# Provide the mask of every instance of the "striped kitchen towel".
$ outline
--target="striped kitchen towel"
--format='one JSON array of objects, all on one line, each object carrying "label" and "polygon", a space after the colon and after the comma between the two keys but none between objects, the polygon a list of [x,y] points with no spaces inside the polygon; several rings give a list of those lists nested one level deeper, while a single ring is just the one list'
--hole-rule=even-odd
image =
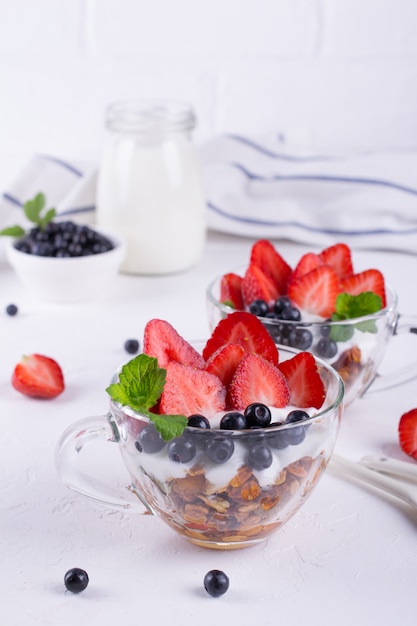
[{"label": "striped kitchen towel", "polygon": [[60,216],[71,215],[71,219],[75,218],[84,223],[94,222],[95,195],[97,172],[96,165],[80,162],[70,161],[46,155],[34,155],[26,164],[17,177],[2,194],[0,201],[0,228],[11,225],[25,223],[22,209],[25,202],[33,198],[37,193],[41,192],[45,194],[48,208],[54,207]]},{"label": "striped kitchen towel", "polygon": [[417,253],[417,151],[391,152],[368,152],[352,155],[306,155],[296,154],[287,148],[279,133],[260,140],[234,135],[226,135],[207,142],[201,150],[206,191],[208,200],[208,215],[209,227],[215,230],[244,236],[291,240],[310,245],[326,246],[337,241],[344,241],[353,247],[377,249],[398,250]]}]

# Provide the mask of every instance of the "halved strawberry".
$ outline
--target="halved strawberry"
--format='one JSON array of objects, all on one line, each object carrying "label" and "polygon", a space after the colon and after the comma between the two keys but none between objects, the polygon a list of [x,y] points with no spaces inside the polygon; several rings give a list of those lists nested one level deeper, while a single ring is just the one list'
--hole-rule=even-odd
[{"label": "halved strawberry", "polygon": [[239,363],[245,354],[244,349],[238,344],[230,343],[221,347],[215,352],[210,357],[207,361],[204,370],[218,377],[227,389],[231,381],[237,367]]},{"label": "halved strawberry", "polygon": [[345,292],[351,295],[357,295],[364,292],[373,292],[381,297],[382,301],[382,306],[386,307],[386,297],[384,276],[378,269],[369,269],[350,276],[341,281],[341,292]]},{"label": "halved strawberry", "polygon": [[417,460],[417,408],[414,408],[403,414],[400,419],[398,429],[400,446],[403,452]]},{"label": "halved strawberry", "polygon": [[308,252],[301,257],[290,277],[290,282],[298,278],[324,264],[318,255],[312,252]]},{"label": "halved strawberry", "polygon": [[343,243],[338,243],[325,249],[318,255],[320,259],[323,263],[331,266],[335,270],[341,280],[353,274],[353,267],[350,247]]},{"label": "halved strawberry", "polygon": [[250,264],[245,273],[242,283],[242,292],[244,303],[248,306],[254,301],[258,299],[265,300],[268,304],[274,302],[281,294],[277,285],[274,279],[266,274],[261,268],[254,264]]},{"label": "halved strawberry", "polygon": [[257,317],[247,312],[235,312],[230,314],[219,322],[207,342],[202,352],[203,358],[207,361],[218,349],[227,344],[232,343],[240,345],[247,353],[255,353],[263,357],[274,364],[278,364],[278,350],[273,340],[263,324]]},{"label": "halved strawberry", "polygon": [[243,278],[235,273],[227,273],[221,277],[220,286],[220,302],[224,303],[238,310],[244,310],[244,305],[242,293],[242,284]]},{"label": "halved strawberry", "polygon": [[230,399],[233,408],[237,410],[244,410],[249,404],[257,402],[263,403],[269,406],[280,407],[285,407],[288,403],[290,395],[289,388],[286,379],[277,367],[260,356],[252,353],[244,356],[237,367],[236,371],[229,388]]},{"label": "halved strawberry", "polygon": [[63,373],[59,364],[53,358],[38,354],[30,354],[32,355],[23,356],[21,360],[15,367],[12,376],[12,384],[15,389],[23,394],[34,398],[47,399],[51,399],[61,394],[65,388]]},{"label": "halved strawberry", "polygon": [[225,409],[226,388],[214,374],[172,361],[166,365],[166,382],[160,399],[159,408],[161,414],[182,415],[202,414],[208,418]]},{"label": "halved strawberry", "polygon": [[284,376],[289,386],[290,394],[290,403],[295,406],[303,408],[312,407],[317,408],[321,407],[325,398],[325,387],[318,371],[316,363],[312,354],[308,352],[300,352],[293,357],[279,364],[278,368]]},{"label": "halved strawberry", "polygon": [[164,368],[169,362],[173,361],[181,363],[184,365],[190,365],[200,369],[204,367],[205,363],[202,357],[193,346],[192,346],[166,321],[158,319],[152,319],[146,325],[144,330],[143,347],[143,352],[149,356],[157,358],[159,367]]},{"label": "halved strawberry", "polygon": [[327,265],[323,265],[294,280],[290,284],[288,290],[288,295],[293,304],[308,313],[325,318],[329,317],[335,310],[335,304],[337,296],[340,292],[339,281],[338,277],[334,269]]},{"label": "halved strawberry", "polygon": [[250,264],[258,266],[266,275],[273,279],[278,287],[280,294],[284,294],[286,291],[287,283],[292,271],[291,267],[288,264],[278,252],[270,241],[262,239],[255,242],[251,249]]}]

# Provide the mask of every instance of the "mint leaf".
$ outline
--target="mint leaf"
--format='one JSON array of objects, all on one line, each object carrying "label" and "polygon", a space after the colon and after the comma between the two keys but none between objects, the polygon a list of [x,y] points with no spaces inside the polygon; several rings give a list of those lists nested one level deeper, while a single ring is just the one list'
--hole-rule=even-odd
[{"label": "mint leaf", "polygon": [[164,441],[168,441],[182,434],[187,424],[187,417],[180,415],[160,415],[152,414],[148,416],[153,422],[156,428],[161,435]]},{"label": "mint leaf", "polygon": [[[147,411],[156,404],[162,392],[165,382],[166,374],[166,370],[159,368],[157,359],[144,354],[140,354],[123,366],[119,375],[119,382],[111,385],[106,390],[112,398],[119,402],[121,397],[123,400],[122,405],[128,405],[136,411]],[[117,395],[116,399],[113,394]]]},{"label": "mint leaf", "polygon": [[162,415],[154,414],[149,411],[158,401],[164,388],[166,376],[166,370],[158,366],[157,359],[144,354],[140,354],[124,365],[119,375],[119,381],[110,385],[106,390],[112,399],[124,406],[129,406],[134,410],[146,416],[152,421],[164,440],[167,441],[182,434],[187,424],[187,417],[178,415]]},{"label": "mint leaf", "polygon": [[25,235],[25,230],[21,227],[17,225],[9,227],[7,227],[1,230],[0,232],[0,236],[2,236],[21,237]]},{"label": "mint leaf", "polygon": [[28,200],[24,205],[24,211],[27,219],[36,225],[43,231],[45,227],[56,215],[56,210],[52,208],[47,210],[43,216],[42,212],[45,207],[46,201],[45,195],[42,193],[38,193],[32,200]]},{"label": "mint leaf", "polygon": [[32,200],[28,200],[24,205],[24,210],[25,214],[29,221],[38,224],[39,222],[39,216],[45,205],[45,197],[43,193],[38,193]]},{"label": "mint leaf", "polygon": [[[369,291],[356,295],[351,295],[347,293],[339,294],[336,300],[336,310],[331,317],[332,321],[337,321],[348,320],[358,318],[375,313],[382,309],[382,301],[381,297],[373,292]],[[333,341],[347,341],[353,335],[353,327],[362,332],[366,332],[377,333],[377,328],[374,320],[366,320],[357,323],[353,326],[349,325],[332,326],[330,336]]]},{"label": "mint leaf", "polygon": [[345,319],[352,319],[375,313],[376,312],[382,309],[382,300],[380,296],[371,291],[367,291],[357,295],[351,295],[347,293],[339,294],[336,300],[336,311],[332,316],[332,320],[339,321]]},{"label": "mint leaf", "polygon": [[56,215],[56,211],[54,208],[50,208],[45,214],[45,215],[39,218],[39,226],[43,231],[45,227]]}]

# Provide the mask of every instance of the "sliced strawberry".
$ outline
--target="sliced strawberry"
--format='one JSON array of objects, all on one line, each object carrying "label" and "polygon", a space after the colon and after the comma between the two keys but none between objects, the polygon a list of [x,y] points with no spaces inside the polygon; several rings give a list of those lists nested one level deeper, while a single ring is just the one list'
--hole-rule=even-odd
[{"label": "sliced strawberry", "polygon": [[254,353],[245,355],[237,367],[236,371],[229,388],[229,391],[232,407],[238,410],[243,410],[250,404],[256,402],[264,403],[269,406],[280,407],[285,407],[288,403],[290,395],[289,388],[286,379],[277,367],[260,356]]},{"label": "sliced strawberry", "polygon": [[341,281],[341,292],[345,292],[353,295],[357,295],[361,293],[371,291],[380,296],[382,300],[383,307],[386,307],[386,297],[384,276],[378,269],[369,269],[350,276]]},{"label": "sliced strawberry", "polygon": [[329,317],[335,311],[335,304],[337,296],[340,292],[339,281],[338,277],[334,269],[327,265],[323,265],[311,271],[290,283],[288,290],[288,295],[293,304],[294,304],[305,312],[325,318]]},{"label": "sliced strawberry", "polygon": [[307,352],[300,352],[293,357],[279,364],[278,368],[282,373],[287,381],[290,391],[290,403],[295,406],[303,408],[312,407],[317,408],[321,407],[325,398],[325,388],[317,368],[315,360],[311,353]]},{"label": "sliced strawberry", "polygon": [[13,372],[12,379],[12,384],[15,389],[25,395],[35,398],[46,399],[50,399],[54,398],[63,392],[65,387],[62,369],[54,359],[40,354],[31,354],[33,355],[23,356],[21,360],[16,366]]},{"label": "sliced strawberry", "polygon": [[143,347],[143,352],[149,356],[157,358],[159,367],[165,368],[170,361],[182,363],[184,365],[190,365],[200,369],[204,367],[204,360],[200,354],[166,321],[158,319],[152,319],[146,325],[144,330]]},{"label": "sliced strawberry", "polygon": [[301,257],[294,270],[290,278],[290,282],[298,278],[324,264],[318,255],[312,252],[310,252],[305,254]]},{"label": "sliced strawberry", "polygon": [[266,275],[273,279],[273,280],[278,287],[280,294],[286,293],[287,283],[292,271],[291,267],[288,264],[277,251],[270,241],[262,239],[255,242],[255,243],[252,247],[250,259],[250,264],[258,266]]},{"label": "sliced strawberry", "polygon": [[417,408],[414,408],[402,415],[400,419],[398,428],[399,436],[399,441],[401,449],[408,455],[417,460]]},{"label": "sliced strawberry", "polygon": [[331,266],[335,270],[341,280],[353,274],[353,267],[350,247],[343,243],[338,243],[325,249],[318,255],[320,259],[323,263]]},{"label": "sliced strawberry", "polygon": [[263,357],[274,364],[278,364],[278,350],[273,340],[263,324],[257,317],[247,312],[235,312],[230,314],[218,323],[202,352],[203,358],[207,361],[218,349],[227,344],[232,343],[240,345],[247,353],[255,353]]},{"label": "sliced strawberry", "polygon": [[242,284],[243,278],[235,273],[228,273],[222,276],[220,284],[220,302],[228,305],[238,310],[244,310],[244,305],[242,293]]},{"label": "sliced strawberry", "polygon": [[166,365],[167,372],[165,385],[160,399],[159,408],[161,414],[182,415],[202,414],[208,418],[225,409],[226,388],[214,374],[172,361]]},{"label": "sliced strawberry", "polygon": [[256,265],[251,264],[247,269],[243,278],[242,285],[242,294],[245,305],[248,306],[255,300],[260,299],[272,304],[277,299],[279,295],[281,295],[276,282],[270,276],[266,275],[262,269]]},{"label": "sliced strawberry", "polygon": [[221,347],[215,352],[210,357],[207,361],[204,370],[218,377],[227,389],[231,381],[237,367],[237,366],[245,354],[244,349],[238,344],[230,343]]}]

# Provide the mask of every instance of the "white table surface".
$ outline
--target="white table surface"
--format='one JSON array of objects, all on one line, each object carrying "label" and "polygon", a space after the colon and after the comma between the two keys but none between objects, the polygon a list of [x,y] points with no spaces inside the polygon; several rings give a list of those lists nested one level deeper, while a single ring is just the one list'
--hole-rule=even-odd
[{"label": "white table surface", "polygon": [[[126,338],[141,337],[145,323],[152,317],[166,318],[184,337],[198,339],[208,335],[204,288],[212,277],[247,262],[252,240],[211,233],[200,265],[183,274],[154,278],[119,275],[111,292],[100,301],[82,305],[53,306],[34,301],[23,291],[4,259],[0,255],[0,599],[0,624],[8,625],[139,624],[209,625],[218,624],[335,624],[339,626],[370,623],[382,626],[415,618],[415,593],[417,578],[417,511],[390,497],[327,472],[305,506],[273,538],[253,548],[234,551],[210,551],[187,543],[155,517],[111,510],[69,490],[59,481],[54,464],[54,446],[63,429],[78,418],[107,412],[106,386],[115,368],[128,357],[123,348]],[[366,454],[385,454],[405,460],[398,446],[397,426],[401,413],[417,405],[417,388],[415,380],[398,388],[371,394],[346,409],[336,451],[354,461]],[[23,353],[39,352],[56,358],[64,370],[67,390],[53,401],[35,401],[16,392],[10,384],[11,372]],[[400,253],[354,251],[355,268],[379,267],[398,293],[402,312],[417,311],[416,285],[417,257]],[[91,452],[105,477],[121,485],[128,481],[115,445],[102,443]],[[230,577],[230,590],[220,598],[210,598],[203,589],[203,575],[212,568],[223,569]],[[417,335],[393,339],[384,364],[387,370],[397,361],[411,358],[417,346]],[[73,566],[85,568],[91,577],[87,590],[78,596],[65,591],[62,577]],[[307,248],[295,244],[275,242],[288,261],[293,265]],[[11,319],[3,311],[9,302],[19,305],[19,314]]]}]

